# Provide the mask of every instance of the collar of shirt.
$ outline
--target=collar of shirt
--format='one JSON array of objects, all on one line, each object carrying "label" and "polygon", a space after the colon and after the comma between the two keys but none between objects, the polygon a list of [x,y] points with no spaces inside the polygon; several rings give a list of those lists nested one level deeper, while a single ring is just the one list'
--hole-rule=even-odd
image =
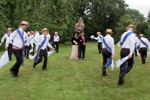
[{"label": "collar of shirt", "polygon": [[18,29],[21,31],[21,34],[24,30],[21,28]]},{"label": "collar of shirt", "polygon": [[111,37],[111,35],[109,34],[105,35],[108,37]]}]

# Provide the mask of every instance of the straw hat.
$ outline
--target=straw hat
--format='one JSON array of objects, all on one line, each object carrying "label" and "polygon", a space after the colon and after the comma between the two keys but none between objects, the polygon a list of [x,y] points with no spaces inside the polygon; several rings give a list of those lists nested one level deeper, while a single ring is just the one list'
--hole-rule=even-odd
[{"label": "straw hat", "polygon": [[49,32],[50,31],[46,28],[43,28],[42,31],[42,33],[45,31]]},{"label": "straw hat", "polygon": [[28,27],[28,22],[26,21],[21,21],[20,25],[27,25]]},{"label": "straw hat", "polygon": [[11,28],[6,29],[9,31],[11,31]]},{"label": "straw hat", "polygon": [[111,33],[112,35],[112,32],[113,34],[112,29],[108,29],[107,28],[106,33]]},{"label": "straw hat", "polygon": [[127,26],[126,30],[128,30],[128,28],[133,28],[134,32],[135,30],[135,29],[134,25],[131,24]]},{"label": "straw hat", "polygon": [[144,37],[144,34],[140,34],[140,37]]}]

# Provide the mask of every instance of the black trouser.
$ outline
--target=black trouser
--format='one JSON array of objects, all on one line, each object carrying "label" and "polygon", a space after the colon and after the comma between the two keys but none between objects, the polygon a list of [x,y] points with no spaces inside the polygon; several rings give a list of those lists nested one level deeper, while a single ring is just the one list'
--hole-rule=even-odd
[{"label": "black trouser", "polygon": [[137,48],[135,46],[135,56],[137,56]]},{"label": "black trouser", "polygon": [[16,74],[14,75],[18,75],[19,69],[22,63],[22,50],[20,50],[12,49],[12,51],[14,55],[16,58],[16,62],[10,70]]},{"label": "black trouser", "polygon": [[34,52],[29,53],[33,55],[34,55],[35,44],[33,44],[33,49],[32,47],[33,51]]},{"label": "black trouser", "polygon": [[53,42],[53,47],[54,47],[56,52],[58,53],[59,49],[59,42]]},{"label": "black trouser", "polygon": [[102,42],[99,42],[98,45],[98,50],[100,54],[102,51]]},{"label": "black trouser", "polygon": [[[85,52],[86,46],[82,46],[84,47],[80,47],[79,50],[79,58],[86,58],[85,57]],[[81,56],[82,53],[82,57]]]},{"label": "black trouser", "polygon": [[[129,72],[131,71],[129,70],[131,70],[133,66],[134,55],[133,53],[132,58],[128,59],[126,62],[120,66],[120,75],[123,76]],[[121,57],[122,58],[123,58],[129,55],[130,51],[129,49],[122,48],[120,53]],[[123,68],[125,64],[126,63],[127,66],[125,70],[123,70]]]},{"label": "black trouser", "polygon": [[140,48],[141,59],[143,64],[147,63],[146,62],[147,54],[147,48]]},{"label": "black trouser", "polygon": [[106,67],[105,66],[108,60],[111,56],[111,53],[106,49],[102,49],[103,61],[103,68],[102,66],[103,72],[106,72]]},{"label": "black trouser", "polygon": [[36,65],[40,63],[43,59],[44,56],[43,68],[42,66],[42,68],[43,70],[47,68],[47,50],[46,49],[44,50],[41,49],[40,51],[39,58],[37,63],[33,63]]},{"label": "black trouser", "polygon": [[50,47],[47,46],[47,51],[50,51]]},{"label": "black trouser", "polygon": [[29,52],[31,48],[31,45],[27,46],[25,46],[25,56],[28,60],[29,56]]},{"label": "black trouser", "polygon": [[8,48],[8,52],[9,60],[11,60],[12,54],[12,44],[9,44]]}]

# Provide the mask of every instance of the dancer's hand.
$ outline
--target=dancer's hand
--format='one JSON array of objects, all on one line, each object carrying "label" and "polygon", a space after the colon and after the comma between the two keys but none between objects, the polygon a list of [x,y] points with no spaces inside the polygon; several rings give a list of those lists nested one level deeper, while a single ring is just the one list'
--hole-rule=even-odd
[{"label": "dancer's hand", "polygon": [[127,57],[132,58],[132,54],[131,54]]},{"label": "dancer's hand", "polygon": [[55,49],[56,48],[52,48],[54,52]]},{"label": "dancer's hand", "polygon": [[113,54],[112,58],[116,57],[114,56]]},{"label": "dancer's hand", "polygon": [[8,48],[9,47],[5,47],[6,51]]}]

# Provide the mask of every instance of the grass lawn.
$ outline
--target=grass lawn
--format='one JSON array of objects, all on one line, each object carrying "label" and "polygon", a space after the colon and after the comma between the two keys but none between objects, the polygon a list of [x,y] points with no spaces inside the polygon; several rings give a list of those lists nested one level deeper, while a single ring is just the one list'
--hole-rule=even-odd
[{"label": "grass lawn", "polygon": [[[34,61],[25,58],[25,66],[20,68],[19,78],[13,78],[10,74],[9,70],[15,62],[15,58],[7,64],[7,65],[0,69],[0,100],[150,100],[150,56],[147,60],[147,64],[143,65],[142,66],[140,57],[136,57],[136,62],[131,72],[125,76],[125,84],[121,86],[117,85],[119,73],[119,69],[115,67],[112,72],[110,67],[107,70],[108,77],[101,77],[102,58],[102,54],[98,54],[97,45],[96,41],[94,42],[88,42],[86,50],[86,60],[70,61],[69,60],[70,55],[71,51],[71,43],[68,43],[60,45],[60,51],[58,54],[54,53],[48,59],[48,71],[42,71],[42,63],[38,65],[34,70],[32,66]],[[119,59],[120,49],[116,45],[115,56],[115,60]],[[1,51],[0,54],[1,56],[4,52],[0,46]]]}]

